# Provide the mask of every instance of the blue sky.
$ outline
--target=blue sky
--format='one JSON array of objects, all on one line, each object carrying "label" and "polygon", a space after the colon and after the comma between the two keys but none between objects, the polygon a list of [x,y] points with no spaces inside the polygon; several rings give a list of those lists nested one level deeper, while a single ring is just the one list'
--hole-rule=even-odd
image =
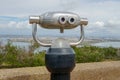
[{"label": "blue sky", "polygon": [[[85,27],[85,32],[86,36],[111,37],[111,36],[120,37],[120,0],[1,0],[0,3],[0,35],[6,34],[13,35],[30,35],[31,33],[31,26],[28,22],[30,14],[31,15],[39,15],[46,12],[53,11],[65,11],[74,12],[78,14],[82,17],[84,17],[88,18],[89,22],[89,25]],[[55,33],[57,33],[53,35],[60,35],[58,30],[50,31],[43,29],[39,28],[42,29],[38,32],[46,35]],[[64,32],[67,34],[76,35],[78,36],[79,30],[78,28],[73,30],[68,31]]]}]

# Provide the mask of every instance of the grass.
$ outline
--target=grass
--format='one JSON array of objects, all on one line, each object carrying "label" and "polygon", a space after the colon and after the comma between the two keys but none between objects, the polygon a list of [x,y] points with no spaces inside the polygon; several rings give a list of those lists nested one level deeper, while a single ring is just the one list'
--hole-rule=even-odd
[{"label": "grass", "polygon": [[[14,46],[9,42],[8,43],[8,44],[4,46],[0,46],[0,68],[9,68],[24,67],[42,66],[46,65],[45,64],[45,52],[35,53],[35,54],[33,53],[34,49],[35,49],[39,46],[37,44],[33,44],[29,47],[29,51],[27,51],[23,48],[21,48]],[[93,62],[97,62],[109,60],[120,60],[120,56],[117,56],[117,49],[111,47],[107,48],[102,48],[91,46],[85,46],[80,48],[74,47],[73,48],[76,54],[76,62],[79,63]]]}]

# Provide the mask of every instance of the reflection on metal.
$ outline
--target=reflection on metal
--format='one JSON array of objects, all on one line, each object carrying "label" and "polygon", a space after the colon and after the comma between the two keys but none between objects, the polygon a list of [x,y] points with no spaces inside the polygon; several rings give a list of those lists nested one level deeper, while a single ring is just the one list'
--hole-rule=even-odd
[{"label": "reflection on metal", "polygon": [[72,46],[74,46],[79,44],[83,41],[84,37],[84,31],[83,27],[84,28],[83,26],[85,26],[89,23],[88,22],[87,18],[82,18],[78,15],[74,13],[66,12],[50,12],[43,14],[39,16],[30,16],[29,21],[30,24],[33,24],[33,30],[32,34],[35,41],[41,45],[44,46],[51,46],[51,44],[41,42],[37,37],[36,35],[38,34],[36,34],[37,30],[37,25],[38,23],[41,27],[49,29],[60,29],[60,32],[63,33],[64,31],[64,29],[72,29],[78,27],[76,26],[80,26],[81,35],[79,41],[74,43],[68,43]]}]

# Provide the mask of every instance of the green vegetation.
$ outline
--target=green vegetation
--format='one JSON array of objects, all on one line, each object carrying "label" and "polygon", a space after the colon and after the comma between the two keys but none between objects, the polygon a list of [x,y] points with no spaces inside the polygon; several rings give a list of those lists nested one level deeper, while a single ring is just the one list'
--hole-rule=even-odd
[{"label": "green vegetation", "polygon": [[36,44],[32,45],[29,47],[29,51],[26,51],[25,49],[14,46],[9,42],[8,43],[6,46],[2,47],[0,47],[0,68],[7,68],[22,67],[30,67],[37,66],[41,66],[45,65],[44,61],[44,57],[45,53],[46,52],[36,53],[34,55],[32,50],[36,48]]},{"label": "green vegetation", "polygon": [[76,62],[78,63],[93,62],[97,62],[109,60],[119,60],[120,58],[120,57],[117,56],[117,49],[111,47],[107,48],[103,48],[92,46],[85,46],[80,48],[74,47],[73,48],[76,54]]},{"label": "green vegetation", "polygon": [[[44,61],[45,56],[45,52],[35,53],[33,53],[34,49],[35,49],[39,46],[37,44],[33,44],[30,46],[28,51],[27,52],[24,48],[20,48],[15,46],[13,46],[9,41],[8,44],[4,46],[0,46],[0,68],[9,68],[22,67],[26,67],[41,66],[45,65],[45,59]],[[102,48],[90,46],[85,46],[80,48],[74,47],[73,48],[76,54],[76,62],[79,63],[92,62],[96,62],[110,60],[120,60],[120,56],[117,56],[117,49],[111,47],[107,48]]]}]

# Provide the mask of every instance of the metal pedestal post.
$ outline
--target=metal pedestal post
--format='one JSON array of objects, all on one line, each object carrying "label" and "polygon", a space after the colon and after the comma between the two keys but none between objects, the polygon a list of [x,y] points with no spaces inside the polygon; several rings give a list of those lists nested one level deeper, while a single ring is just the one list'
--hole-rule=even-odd
[{"label": "metal pedestal post", "polygon": [[51,73],[51,79],[49,80],[70,80],[70,73]]},{"label": "metal pedestal post", "polygon": [[46,54],[45,56],[45,60],[46,66],[48,70],[51,74],[51,79],[49,80],[70,80],[70,72],[74,69],[75,65],[75,56],[74,52],[72,48],[50,48]]}]

